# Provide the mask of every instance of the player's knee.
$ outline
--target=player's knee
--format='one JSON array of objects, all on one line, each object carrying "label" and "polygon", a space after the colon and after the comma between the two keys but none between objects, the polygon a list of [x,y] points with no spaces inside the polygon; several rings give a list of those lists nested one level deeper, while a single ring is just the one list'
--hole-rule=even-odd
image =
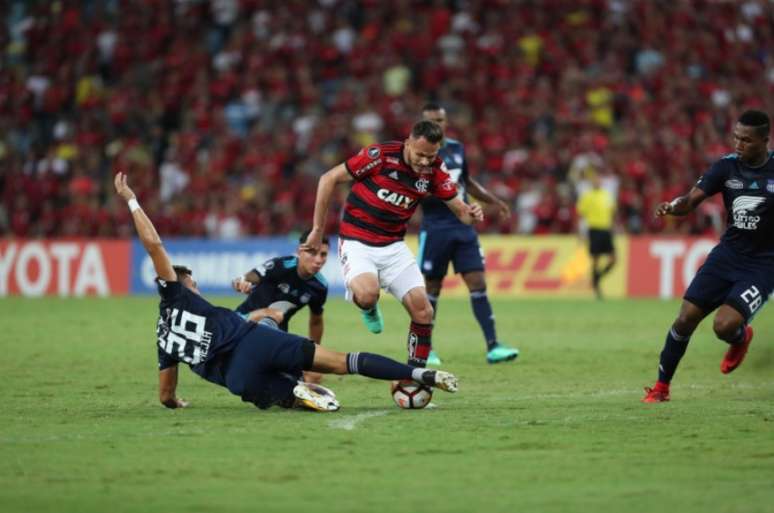
[{"label": "player's knee", "polygon": [[363,291],[355,294],[353,299],[356,304],[362,309],[366,309],[367,310],[373,308],[377,304],[379,297],[379,293],[370,291]]},{"label": "player's knee", "polygon": [[441,281],[435,280],[426,280],[426,290],[428,294],[437,297],[439,296],[442,288]]},{"label": "player's knee", "polygon": [[717,337],[722,340],[728,340],[734,338],[738,331],[740,323],[735,320],[717,316],[713,322],[713,329]]},{"label": "player's knee", "polygon": [[694,331],[698,323],[691,317],[682,313],[678,317],[673,324],[673,327],[676,332],[682,336],[690,336]]},{"label": "player's knee", "polygon": [[486,292],[486,283],[483,272],[475,272],[464,275],[463,278],[470,292]]},{"label": "player's knee", "polygon": [[413,309],[412,308],[411,317],[414,322],[424,324],[431,324],[433,321],[433,313],[434,311],[432,305],[428,302]]}]

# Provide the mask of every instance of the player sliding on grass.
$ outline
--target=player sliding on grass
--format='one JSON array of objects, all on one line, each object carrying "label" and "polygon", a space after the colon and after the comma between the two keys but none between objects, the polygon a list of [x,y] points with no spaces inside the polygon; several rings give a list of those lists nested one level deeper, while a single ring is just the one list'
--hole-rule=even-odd
[{"label": "player sliding on grass", "polygon": [[727,212],[727,228],[719,243],[710,253],[685,293],[680,311],[668,334],[660,359],[658,380],[653,388],[647,388],[643,402],[661,402],[670,400],[669,386],[678,364],[686,350],[690,337],[698,325],[711,311],[718,309],[712,326],[717,337],[730,345],[721,363],[721,373],[730,373],[742,363],[753,336],[753,331],[749,323],[774,289],[774,184],[774,152],[768,152],[770,121],[766,113],[752,110],[742,113],[733,130],[735,152],[715,162],[687,194],[657,207],[656,214],[682,216],[692,212],[705,198],[721,192]]},{"label": "player sliding on grass", "polygon": [[410,136],[405,140],[372,145],[325,173],[319,180],[314,214],[313,229],[304,248],[318,249],[321,243],[330,201],[338,184],[355,181],[347,200],[340,228],[339,259],[347,288],[347,296],[361,309],[368,329],[376,334],[383,330],[383,320],[377,304],[381,288],[388,290],[404,305],[411,318],[408,336],[409,365],[425,367],[430,350],[433,315],[433,309],[428,299],[423,278],[413,256],[403,240],[407,224],[422,199],[432,195],[440,198],[463,223],[470,224],[484,220],[480,206],[466,204],[459,195],[455,184],[441,168],[442,162],[438,155],[444,133],[439,125],[430,121],[420,121],[413,126]]},{"label": "player sliding on grass", "polygon": [[126,175],[117,173],[114,182],[117,193],[128,203],[139,238],[151,259],[157,274],[157,287],[161,296],[157,335],[160,402],[168,408],[186,407],[187,403],[176,396],[178,363],[183,362],[204,379],[227,388],[230,392],[261,408],[267,408],[275,404],[292,405],[294,398],[300,404],[318,411],[334,411],[340,407],[334,395],[322,386],[298,382],[304,369],[322,373],[357,374],[384,380],[411,380],[451,392],[457,391],[457,379],[447,372],[413,368],[382,356],[370,353],[339,353],[314,344],[311,340],[244,320],[239,314],[229,309],[213,306],[200,295],[190,270],[181,266],[173,266],[152,223],[140,207],[132,190],[128,187]]}]

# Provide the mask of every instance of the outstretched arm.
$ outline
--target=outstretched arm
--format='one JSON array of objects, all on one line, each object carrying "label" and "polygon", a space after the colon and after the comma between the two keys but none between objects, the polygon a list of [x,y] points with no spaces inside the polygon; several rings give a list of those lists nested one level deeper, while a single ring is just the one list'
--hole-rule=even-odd
[{"label": "outstretched arm", "polygon": [[666,215],[679,216],[684,216],[694,211],[703,200],[707,198],[707,194],[701,189],[695,186],[685,195],[679,196],[670,202],[663,202],[658,205],[656,211],[656,216],[661,217]]},{"label": "outstretched arm", "polygon": [[318,184],[313,219],[313,227],[305,243],[301,244],[301,250],[319,250],[322,241],[331,198],[338,184],[347,182],[352,180],[352,176],[348,172],[344,163],[341,163],[328,171],[320,177]]},{"label": "outstretched arm", "polygon": [[158,277],[166,281],[176,281],[176,275],[171,262],[164,248],[161,240],[155,228],[150,220],[141,208],[136,200],[136,196],[127,183],[127,176],[123,173],[117,173],[114,180],[114,183],[117,193],[127,202],[130,209],[138,236],[151,259]]},{"label": "outstretched arm", "polygon": [[164,406],[171,409],[188,407],[188,402],[176,397],[176,391],[178,376],[178,366],[174,364],[174,366],[163,369],[159,372],[159,400]]},{"label": "outstretched arm", "polygon": [[483,212],[480,206],[476,204],[468,204],[463,201],[459,195],[457,195],[452,199],[444,202],[456,216],[464,223],[469,225],[483,221],[484,217]]},{"label": "outstretched arm", "polygon": [[495,206],[503,219],[509,219],[511,214],[508,204],[494,195],[473,178],[468,176],[466,182],[466,190],[472,197],[487,204]]}]

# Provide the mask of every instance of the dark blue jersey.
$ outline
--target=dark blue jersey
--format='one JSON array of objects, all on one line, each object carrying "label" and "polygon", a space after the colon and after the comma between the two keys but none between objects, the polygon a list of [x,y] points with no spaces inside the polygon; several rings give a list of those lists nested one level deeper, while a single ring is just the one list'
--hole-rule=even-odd
[{"label": "dark blue jersey", "polygon": [[218,372],[217,368],[219,357],[230,352],[241,338],[254,329],[256,325],[245,321],[236,313],[226,308],[213,306],[201,296],[193,292],[177,281],[166,281],[157,278],[157,287],[161,297],[160,306],[160,315],[157,325],[158,362],[160,371],[181,362],[188,364],[194,372],[211,381],[220,382],[213,374]]},{"label": "dark blue jersey", "polygon": [[282,330],[287,331],[290,318],[303,307],[308,305],[312,313],[319,315],[323,313],[323,307],[327,297],[328,289],[327,280],[319,273],[307,279],[302,279],[298,273],[298,262],[296,256],[286,256],[270,259],[258,268],[253,270],[260,276],[260,283],[255,286],[244,302],[237,307],[236,311],[243,314],[247,314],[254,310],[268,307],[284,312],[284,322],[279,326]]},{"label": "dark blue jersey", "polygon": [[741,162],[735,154],[729,155],[714,163],[710,168],[699,180],[696,185],[709,196],[722,192],[725,207],[727,211],[727,227],[721,239],[721,243],[744,255],[763,257],[774,260],[774,152],[770,152],[767,161],[760,167],[752,168]]},{"label": "dark blue jersey", "polygon": [[[466,185],[468,177],[468,170],[464,147],[461,142],[447,138],[439,151],[439,156],[443,162],[442,169],[450,175],[451,179],[457,186],[458,191],[462,196],[463,200],[467,203]],[[426,230],[441,225],[465,226],[451,210],[440,199],[431,196],[422,201],[423,212],[422,229]]]}]

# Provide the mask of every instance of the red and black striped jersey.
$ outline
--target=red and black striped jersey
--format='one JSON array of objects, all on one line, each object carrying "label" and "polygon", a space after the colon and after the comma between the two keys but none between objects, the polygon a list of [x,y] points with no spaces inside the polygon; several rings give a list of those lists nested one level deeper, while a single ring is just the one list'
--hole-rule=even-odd
[{"label": "red and black striped jersey", "polygon": [[421,200],[431,195],[445,201],[453,199],[457,194],[457,187],[448,174],[441,169],[442,159],[436,158],[429,173],[416,173],[403,159],[404,144],[400,142],[387,142],[366,147],[345,162],[346,168],[355,181],[346,202],[339,235],[345,239],[354,239],[371,246],[383,246],[403,239],[408,222]]}]

